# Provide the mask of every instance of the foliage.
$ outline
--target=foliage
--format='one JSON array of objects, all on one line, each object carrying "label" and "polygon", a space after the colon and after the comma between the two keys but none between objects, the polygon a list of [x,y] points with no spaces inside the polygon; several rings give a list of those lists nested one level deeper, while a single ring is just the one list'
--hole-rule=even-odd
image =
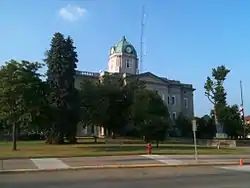
[{"label": "foliage", "polygon": [[190,119],[189,119],[181,113],[180,113],[175,121],[175,124],[178,129],[179,131],[180,129],[181,135],[181,136],[186,137],[192,137],[192,123]]},{"label": "foliage", "polygon": [[129,80],[129,84],[125,84],[124,79],[118,76],[114,75],[107,75],[102,76],[101,81],[96,83],[86,79],[81,85],[80,93],[81,99],[81,119],[82,123],[86,126],[91,125],[100,125],[113,134],[113,138],[117,134],[122,135],[126,134],[126,130],[128,127],[130,116],[130,107],[133,101],[133,94],[136,89],[143,86],[136,80]]},{"label": "foliage", "polygon": [[157,143],[157,147],[160,140],[161,141],[165,139],[169,126],[170,123],[169,114],[167,107],[161,98],[156,92],[145,89],[141,89],[143,90],[136,91],[135,94],[134,102],[131,107],[131,119],[136,129],[137,129],[141,136],[145,138],[145,140],[150,141],[155,140]]},{"label": "foliage", "polygon": [[0,120],[0,132],[4,130],[5,128],[3,123],[4,122]]},{"label": "foliage", "polygon": [[223,114],[223,116],[222,120],[225,126],[225,131],[228,135],[228,136],[236,138],[239,136],[243,136],[243,124],[242,120],[240,116],[239,110],[237,105],[233,105],[231,106],[227,106]]},{"label": "foliage", "polygon": [[[221,114],[221,122],[222,122],[224,126],[224,130],[227,135],[236,139],[239,137],[237,136],[243,136],[243,123],[240,117],[240,115],[239,110],[237,105],[227,105],[224,110]],[[215,111],[211,110],[211,117],[207,115],[206,115],[201,118],[197,118],[197,122],[198,126],[197,135],[198,138],[211,138],[214,136],[216,129],[214,122],[214,112]]]},{"label": "foliage", "polygon": [[6,126],[6,129],[9,129],[11,125],[13,130],[12,134],[13,138],[13,150],[16,150],[16,135],[17,129],[31,126],[30,122],[34,119],[40,114],[40,105],[43,101],[44,91],[42,85],[42,81],[39,74],[36,72],[43,66],[37,62],[31,63],[33,62],[24,61],[18,62],[14,60],[11,60],[1,67],[0,72],[0,80],[1,78],[0,87],[0,118]]},{"label": "foliage", "polygon": [[130,100],[128,96],[128,94],[125,89],[124,79],[119,77],[106,75],[103,78],[102,82],[100,84],[101,92],[103,97],[103,101],[107,101],[108,105],[107,106],[107,113],[105,118],[103,122],[103,126],[112,133],[113,137],[114,138],[116,134],[121,134],[124,132],[125,128],[128,123],[128,111],[130,104]]},{"label": "foliage", "polygon": [[224,65],[212,69],[212,78],[208,76],[206,82],[204,86],[205,90],[205,94],[209,100],[214,106],[215,112],[214,110],[215,116],[215,121],[217,132],[218,132],[220,128],[218,123],[222,124],[222,114],[227,104],[226,100],[226,96],[227,94],[224,87],[224,80],[225,82],[227,76],[230,72],[229,68],[228,70]]},{"label": "foliage", "polygon": [[[75,48],[73,44],[73,40],[69,37],[65,39],[61,33],[55,33],[53,38],[51,42],[50,49],[47,51],[45,61],[48,67],[47,75],[49,79],[47,79],[50,89],[49,97],[48,101],[50,106],[53,110],[53,119],[51,119],[53,123],[47,142],[50,143],[55,143],[59,144],[64,143],[64,137],[65,135],[70,142],[77,142],[75,137],[79,111],[77,92],[74,87],[74,80],[76,64],[78,62],[77,55]],[[74,121],[72,123],[71,118],[73,117]]]},{"label": "foliage", "polygon": [[168,109],[158,94],[152,91],[146,90],[143,83],[136,79],[131,79],[127,78],[126,81],[121,77],[109,75],[105,75],[98,84],[88,80],[84,80],[81,86],[80,94],[81,98],[81,119],[84,125],[100,125],[113,133],[113,138],[116,135],[125,135],[130,131],[136,132],[143,136],[148,140],[156,140],[157,142],[165,138],[169,122],[169,118]]},{"label": "foliage", "polygon": [[197,138],[204,138],[209,139],[213,138],[214,134],[215,136],[216,128],[214,123],[214,119],[207,115],[202,116],[204,117],[198,118],[198,117],[196,118],[197,124]]},{"label": "foliage", "polygon": [[109,104],[107,100],[105,100],[105,97],[102,89],[102,85],[96,83],[89,80],[84,80],[81,85],[79,93],[81,101],[80,104],[81,111],[80,116],[81,121],[85,127],[86,126],[102,125],[105,120],[107,113],[107,109]]}]

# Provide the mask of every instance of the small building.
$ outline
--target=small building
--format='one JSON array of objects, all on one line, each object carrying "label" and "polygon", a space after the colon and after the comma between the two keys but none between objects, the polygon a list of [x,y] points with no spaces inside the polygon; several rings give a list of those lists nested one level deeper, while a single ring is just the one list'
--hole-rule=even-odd
[{"label": "small building", "polygon": [[244,117],[246,126],[250,126],[250,115],[248,116],[246,116]]},{"label": "small building", "polygon": [[[77,71],[75,82],[76,88],[80,88],[80,83],[85,79],[89,79],[98,82],[101,77],[106,74],[119,74],[124,77],[129,76],[135,76],[144,82],[145,82],[147,89],[154,90],[162,97],[163,101],[167,104],[170,115],[173,120],[177,118],[180,113],[190,118],[194,117],[194,98],[193,94],[195,90],[191,84],[186,84],[176,80],[172,80],[165,77],[161,77],[154,74],[150,72],[139,73],[138,66],[139,63],[137,53],[135,47],[123,37],[118,43],[111,47],[109,51],[108,64],[108,70],[101,73],[95,72],[81,71]],[[79,128],[78,135],[89,134],[95,134],[99,136],[105,136],[105,131],[102,127],[88,128],[83,129]]]}]

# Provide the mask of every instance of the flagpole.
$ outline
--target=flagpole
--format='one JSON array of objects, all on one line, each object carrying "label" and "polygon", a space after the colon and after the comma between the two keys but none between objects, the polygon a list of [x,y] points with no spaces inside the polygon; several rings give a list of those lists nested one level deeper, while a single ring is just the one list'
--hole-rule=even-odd
[{"label": "flagpole", "polygon": [[242,82],[240,79],[240,87],[241,101],[242,114],[242,118],[241,116],[243,122],[244,136],[243,134],[245,140],[245,128],[246,130],[245,124],[244,109],[243,94],[243,89]]}]

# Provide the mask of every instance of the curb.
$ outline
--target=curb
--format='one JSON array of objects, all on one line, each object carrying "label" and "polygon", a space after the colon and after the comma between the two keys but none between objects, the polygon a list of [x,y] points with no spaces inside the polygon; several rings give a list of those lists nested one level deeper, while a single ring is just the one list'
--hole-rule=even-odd
[{"label": "curb", "polygon": [[[86,157],[100,157],[121,156],[132,156],[145,155],[148,153],[143,152],[139,152],[135,154],[130,154],[126,153],[117,155],[109,154],[103,154],[97,155],[95,154],[83,155],[59,156],[53,155],[39,156],[35,156],[17,157],[0,157],[0,160],[20,160],[31,159],[38,158],[36,159],[51,158],[59,158],[57,159],[65,158],[69,158]],[[203,153],[205,154],[199,154],[201,155],[214,156],[212,155],[225,156],[231,156],[236,157],[243,156],[244,159],[244,156],[248,156],[250,155],[245,153],[241,154],[237,154],[231,153],[233,154],[223,153],[218,153],[220,154],[212,153],[207,153],[209,154]],[[182,156],[187,155],[194,155],[190,153],[178,153],[180,154],[172,153],[164,153],[166,154],[158,153],[156,151],[155,155],[167,155],[174,156],[178,155]]]},{"label": "curb", "polygon": [[[210,166],[237,166],[240,164],[237,162],[230,162],[206,163],[202,162],[200,163],[196,163],[192,164],[188,163],[176,164],[140,164],[116,165],[110,165],[90,166],[82,166],[65,168],[49,169],[24,169],[4,170],[0,170],[0,174],[13,174],[26,173],[45,172],[51,172],[68,171],[87,170],[91,170],[110,169],[115,169],[128,168],[126,169],[133,168],[147,168],[166,167],[200,167],[205,166],[203,167]],[[250,164],[250,163],[245,163],[245,165],[246,165]]]}]

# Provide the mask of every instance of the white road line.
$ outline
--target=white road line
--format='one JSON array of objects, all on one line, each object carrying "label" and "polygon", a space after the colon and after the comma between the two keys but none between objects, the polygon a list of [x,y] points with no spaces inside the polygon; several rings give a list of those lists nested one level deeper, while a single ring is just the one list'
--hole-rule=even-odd
[{"label": "white road line", "polygon": [[64,163],[60,160],[56,158],[44,158],[42,159],[31,159],[32,162],[36,165],[38,169],[64,169],[69,167],[68,165]]},{"label": "white road line", "polygon": [[173,165],[177,164],[181,164],[183,162],[180,160],[172,159],[166,156],[162,155],[140,155],[143,157],[155,160],[162,163]]},{"label": "white road line", "polygon": [[250,172],[250,165],[245,165],[243,166],[228,166],[218,167],[218,168],[227,170],[242,171],[246,172]]}]

